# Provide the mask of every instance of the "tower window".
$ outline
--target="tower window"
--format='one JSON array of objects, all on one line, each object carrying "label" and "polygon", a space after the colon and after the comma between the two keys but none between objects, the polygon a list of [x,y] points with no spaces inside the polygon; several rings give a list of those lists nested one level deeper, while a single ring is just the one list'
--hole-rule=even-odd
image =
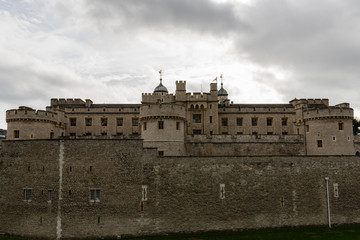
[{"label": "tower window", "polygon": [[272,126],[273,122],[273,119],[271,118],[267,118],[267,126]]},{"label": "tower window", "polygon": [[180,122],[176,122],[176,130],[180,130]]},{"label": "tower window", "polygon": [[343,123],[341,122],[339,122],[338,125],[339,130],[343,130]]},{"label": "tower window", "polygon": [[31,201],[32,189],[24,189],[24,200],[27,201]]},{"label": "tower window", "polygon": [[220,184],[220,199],[225,199],[225,184]]},{"label": "tower window", "polygon": [[317,146],[318,148],[322,148],[323,147],[322,140],[317,140]]},{"label": "tower window", "polygon": [[100,200],[100,194],[101,190],[99,189],[90,189],[90,201],[92,202],[96,202],[94,201],[99,202]]},{"label": "tower window", "polygon": [[14,130],[14,138],[19,138],[20,134],[20,131],[18,130]]},{"label": "tower window", "polygon": [[289,119],[285,118],[283,118],[281,120],[282,122],[282,126],[287,126],[287,120]]},{"label": "tower window", "polygon": [[164,129],[164,121],[158,121],[158,129]]},{"label": "tower window", "polygon": [[228,119],[226,118],[222,118],[221,120],[222,126],[228,126]]},{"label": "tower window", "polygon": [[209,122],[212,123],[212,116],[209,116]]},{"label": "tower window", "polygon": [[193,122],[196,123],[201,123],[201,114],[193,114]]},{"label": "tower window", "polygon": [[147,122],[144,122],[143,125],[143,130],[146,131],[147,129]]}]

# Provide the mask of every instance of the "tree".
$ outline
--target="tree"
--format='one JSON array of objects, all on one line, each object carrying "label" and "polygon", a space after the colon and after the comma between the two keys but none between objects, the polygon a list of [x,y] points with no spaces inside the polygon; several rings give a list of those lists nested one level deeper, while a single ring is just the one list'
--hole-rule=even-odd
[{"label": "tree", "polygon": [[354,118],[353,121],[353,131],[354,135],[358,135],[356,134],[360,133],[359,126],[360,128],[360,120],[356,118]]}]

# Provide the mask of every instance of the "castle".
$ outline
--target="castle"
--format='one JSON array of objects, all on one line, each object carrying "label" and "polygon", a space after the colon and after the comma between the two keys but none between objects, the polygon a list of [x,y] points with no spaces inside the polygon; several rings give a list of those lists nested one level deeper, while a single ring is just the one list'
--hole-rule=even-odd
[{"label": "castle", "polygon": [[5,140],[0,140],[0,233],[50,239],[116,237],[203,231],[226,231],[272,227],[343,224],[360,223],[359,157],[360,138],[352,133],[353,110],[347,102],[330,107],[328,99],[293,99],[287,104],[234,104],[230,100],[222,82],[219,90],[216,83],[211,83],[209,93],[187,93],[185,81],[176,81],[176,93],[170,94],[160,78],[160,84],[150,93],[142,94],[142,104],[94,104],[90,99],[53,99],[45,111],[22,107],[6,111],[7,135]]},{"label": "castle", "polygon": [[354,137],[352,127],[353,111],[347,102],[330,107],[328,99],[294,99],[288,104],[233,104],[230,100],[222,82],[219,91],[216,83],[210,83],[210,93],[186,93],[186,81],[176,81],[176,94],[170,94],[160,78],[160,84],[154,89],[153,93],[143,93],[141,104],[95,104],[89,99],[51,99],[51,104],[45,111],[37,110],[26,107],[7,111],[6,118],[8,125],[7,140],[48,139],[54,139],[63,137],[78,138],[134,138],[138,137],[144,140],[144,147],[150,147],[157,148],[159,156],[217,155],[355,155]]}]

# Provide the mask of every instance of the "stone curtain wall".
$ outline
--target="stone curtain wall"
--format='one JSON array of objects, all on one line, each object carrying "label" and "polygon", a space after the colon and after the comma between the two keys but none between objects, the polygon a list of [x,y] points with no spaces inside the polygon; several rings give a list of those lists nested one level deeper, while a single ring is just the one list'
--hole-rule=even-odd
[{"label": "stone curtain wall", "polygon": [[[156,149],[143,149],[141,140],[91,140],[66,140],[62,143],[58,140],[4,141],[0,157],[0,232],[18,235],[54,238],[89,237],[113,237],[129,235],[158,234],[172,232],[186,232],[216,230],[232,230],[250,228],[310,225],[327,225],[326,185],[325,177],[329,177],[329,186],[332,224],[360,223],[360,191],[358,185],[360,178],[358,171],[360,164],[360,157],[338,156],[295,156],[209,157],[156,157]],[[91,190],[100,190],[100,200],[91,200]],[[31,201],[24,200],[24,189],[32,189]],[[61,144],[63,153],[62,166],[62,182],[59,175]],[[48,200],[48,190],[52,190],[52,201]],[[59,199],[59,188],[63,197]],[[334,192],[334,183],[337,188]]]}]

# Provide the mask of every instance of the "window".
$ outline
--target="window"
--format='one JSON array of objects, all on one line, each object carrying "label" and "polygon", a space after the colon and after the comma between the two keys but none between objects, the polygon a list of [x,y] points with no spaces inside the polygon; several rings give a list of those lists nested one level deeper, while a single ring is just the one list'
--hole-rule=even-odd
[{"label": "window", "polygon": [[334,197],[337,198],[339,197],[338,183],[335,183],[333,184],[334,188]]},{"label": "window", "polygon": [[339,130],[343,130],[343,123],[341,122],[339,122],[338,125]]},{"label": "window", "polygon": [[101,118],[101,126],[107,126],[107,118]]},{"label": "window", "polygon": [[176,130],[180,130],[180,122],[176,122]]},{"label": "window", "polygon": [[70,126],[76,126],[76,118],[70,118]]},{"label": "window", "polygon": [[24,200],[27,201],[31,201],[32,189],[24,189]]},{"label": "window", "polygon": [[99,202],[100,200],[100,191],[102,190],[98,189],[90,189],[90,201],[95,202]]},{"label": "window", "polygon": [[107,134],[107,132],[101,132],[102,137],[103,136],[106,136]]},{"label": "window", "polygon": [[220,184],[220,199],[225,199],[225,184]]},{"label": "window", "polygon": [[255,135],[259,134],[255,131],[251,133],[253,134],[251,135]]},{"label": "window", "polygon": [[332,141],[336,141],[336,136],[332,136]]},{"label": "window", "polygon": [[52,190],[48,190],[48,201],[52,201]]},{"label": "window", "polygon": [[164,129],[164,121],[158,121],[158,129]]},{"label": "window", "polygon": [[50,139],[54,139],[54,132],[52,130],[50,133]]},{"label": "window", "polygon": [[76,135],[76,133],[72,132],[71,131],[70,136],[75,137]]},{"label": "window", "polygon": [[237,132],[238,135],[242,135],[244,133],[242,132]]},{"label": "window", "polygon": [[158,151],[158,156],[164,156],[164,151]]},{"label": "window", "polygon": [[147,185],[142,185],[142,201],[147,201]]},{"label": "window", "polygon": [[138,126],[138,118],[133,118],[132,121],[132,126]]},{"label": "window", "polygon": [[92,135],[91,132],[87,132],[86,131],[85,136],[91,136]]},{"label": "window", "polygon": [[267,135],[273,135],[273,132],[267,132]]},{"label": "window", "polygon": [[14,138],[19,138],[20,136],[20,131],[18,130],[14,130]]},{"label": "window", "polygon": [[243,122],[243,119],[241,118],[237,118],[237,126],[242,126]]},{"label": "window", "polygon": [[322,142],[322,140],[317,140],[317,146],[318,148],[322,148],[323,147]]},{"label": "window", "polygon": [[222,118],[221,121],[222,126],[228,126],[228,119],[226,118]]},{"label": "window", "polygon": [[252,118],[252,126],[257,126],[258,122],[258,119],[256,118]]},{"label": "window", "polygon": [[284,132],[283,130],[282,135],[287,135],[289,133],[285,131]]},{"label": "window", "polygon": [[196,123],[201,123],[201,114],[193,114],[193,122]]},{"label": "window", "polygon": [[85,121],[86,126],[92,126],[92,118],[86,118]]},{"label": "window", "polygon": [[147,122],[144,122],[143,125],[143,130],[146,131],[147,129]]},{"label": "window", "polygon": [[282,125],[283,126],[287,126],[287,120],[289,119],[285,118],[283,118],[281,119]]},{"label": "window", "polygon": [[201,130],[199,129],[194,129],[193,132],[194,135],[199,134],[201,134]]},{"label": "window", "polygon": [[117,118],[117,126],[123,126],[123,118]]},{"label": "window", "polygon": [[310,130],[309,125],[306,125],[306,132],[309,132]]},{"label": "window", "polygon": [[209,116],[209,122],[212,123],[212,116]]},{"label": "window", "polygon": [[271,118],[267,118],[267,126],[272,126],[273,122],[273,119]]}]

